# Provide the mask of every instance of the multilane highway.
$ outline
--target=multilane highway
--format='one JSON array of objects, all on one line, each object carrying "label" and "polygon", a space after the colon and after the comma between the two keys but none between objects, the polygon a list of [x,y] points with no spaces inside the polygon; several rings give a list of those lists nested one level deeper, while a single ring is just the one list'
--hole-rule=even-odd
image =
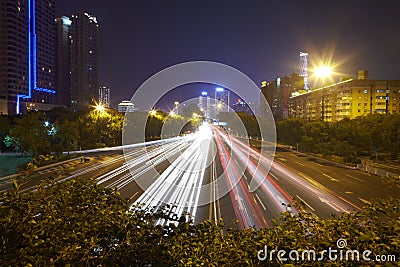
[{"label": "multilane highway", "polygon": [[[232,225],[235,221],[235,227],[242,228],[253,227],[258,228],[271,226],[272,220],[277,220],[283,211],[293,215],[303,211],[307,211],[321,218],[327,218],[331,215],[360,210],[374,197],[399,196],[400,190],[388,186],[378,177],[289,150],[278,148],[275,157],[251,147],[241,139],[230,136],[222,129],[204,123],[195,134],[111,149],[81,151],[94,159],[90,163],[75,164],[70,168],[64,168],[64,172],[59,182],[75,178],[96,178],[98,184],[117,189],[123,198],[127,199],[132,209],[143,209],[149,212],[166,212],[167,217],[157,220],[157,224],[175,223],[181,217],[196,223],[207,219],[213,221],[223,218],[227,225]],[[21,186],[22,190],[32,189],[46,175],[38,174],[29,182]],[[47,175],[52,175],[50,170]]]}]

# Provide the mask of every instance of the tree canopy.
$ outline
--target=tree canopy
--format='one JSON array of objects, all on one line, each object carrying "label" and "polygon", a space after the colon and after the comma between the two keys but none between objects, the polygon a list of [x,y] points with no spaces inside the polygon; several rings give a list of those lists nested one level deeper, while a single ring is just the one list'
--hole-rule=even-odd
[{"label": "tree canopy", "polygon": [[[319,252],[330,247],[337,249],[336,243],[339,238],[347,240],[347,249],[363,251],[370,250],[372,255],[395,255],[399,260],[400,242],[399,232],[400,226],[400,200],[392,198],[374,201],[362,211],[322,220],[305,213],[294,216],[283,212],[281,222],[269,228],[236,230],[225,228],[222,219],[217,224],[207,221],[195,225],[191,223],[180,220],[178,225],[159,226],[153,225],[154,220],[166,214],[151,214],[136,208],[129,212],[127,202],[120,198],[118,191],[101,187],[93,180],[70,180],[63,183],[44,182],[34,191],[21,192],[17,190],[2,193],[0,208],[0,262],[1,266],[10,265],[42,266],[53,265],[125,266],[269,266],[292,264],[311,265],[313,261],[283,262],[276,257],[261,262],[256,255],[267,246],[271,250],[295,250],[299,252],[312,249]],[[360,261],[331,261],[326,258],[319,264],[326,266],[353,266],[355,263],[374,266],[376,262]]]}]

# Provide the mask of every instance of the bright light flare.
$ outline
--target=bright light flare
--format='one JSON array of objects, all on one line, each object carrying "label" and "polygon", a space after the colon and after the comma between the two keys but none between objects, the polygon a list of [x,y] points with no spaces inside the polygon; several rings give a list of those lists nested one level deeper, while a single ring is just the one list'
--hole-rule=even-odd
[{"label": "bright light flare", "polygon": [[207,123],[203,123],[203,124],[199,126],[199,128],[198,133],[201,139],[210,139],[212,135],[212,131],[208,124]]},{"label": "bright light flare", "polygon": [[327,66],[320,66],[315,69],[314,70],[314,75],[317,77],[322,78],[326,78],[330,77],[333,73],[333,71],[331,67]]},{"label": "bright light flare", "polygon": [[96,105],[96,110],[101,113],[105,111],[105,107],[103,105],[99,104]]},{"label": "bright light flare", "polygon": [[157,115],[157,111],[153,109],[149,111],[149,115],[152,116],[156,116]]}]

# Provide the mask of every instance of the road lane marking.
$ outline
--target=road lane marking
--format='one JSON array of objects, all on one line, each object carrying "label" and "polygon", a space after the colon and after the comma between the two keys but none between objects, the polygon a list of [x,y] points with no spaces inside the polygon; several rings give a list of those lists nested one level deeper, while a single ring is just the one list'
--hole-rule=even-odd
[{"label": "road lane marking", "polygon": [[302,166],[306,166],[305,165],[297,161],[293,161],[296,163]]},{"label": "road lane marking", "polygon": [[255,194],[263,209],[266,210],[267,210],[265,206],[258,195],[259,194]]},{"label": "road lane marking", "polygon": [[332,181],[340,181],[337,179],[333,178],[333,177],[328,175],[324,173],[322,175],[326,176],[327,177]]},{"label": "road lane marking", "polygon": [[130,198],[131,201],[138,193],[139,192],[135,192]]},{"label": "road lane marking", "polygon": [[352,206],[359,210],[363,210],[361,208],[349,201],[340,196],[338,196],[338,198]]},{"label": "road lane marking", "polygon": [[305,201],[298,195],[296,195],[298,199],[299,199],[307,206],[313,211],[315,211],[315,209]]},{"label": "road lane marking", "polygon": [[326,204],[336,211],[339,212],[340,212],[340,208],[339,207],[338,208],[336,204],[335,206],[333,202],[332,204],[329,200],[327,200],[321,197],[319,197],[320,201]]},{"label": "road lane marking", "polygon": [[371,203],[371,202],[360,197],[358,197],[359,200],[366,204],[370,205]]},{"label": "road lane marking", "polygon": [[274,179],[278,181],[278,179],[275,175],[270,172],[270,174],[269,172],[270,176],[272,176]]},{"label": "road lane marking", "polygon": [[363,182],[365,182],[365,180],[363,180],[348,174],[344,174],[347,176],[356,180]]}]

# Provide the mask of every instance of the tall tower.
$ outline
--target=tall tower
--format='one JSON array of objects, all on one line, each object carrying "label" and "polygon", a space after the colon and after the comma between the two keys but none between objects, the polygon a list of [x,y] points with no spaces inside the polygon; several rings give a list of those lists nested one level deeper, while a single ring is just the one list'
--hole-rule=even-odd
[{"label": "tall tower", "polygon": [[87,13],[82,13],[84,14],[72,15],[71,36],[72,36],[71,43],[71,106],[82,106],[94,104],[98,99],[98,92],[99,88],[98,81],[98,25],[96,17],[93,16]]},{"label": "tall tower", "polygon": [[110,88],[106,86],[103,86],[99,88],[99,104],[107,108],[110,108]]},{"label": "tall tower", "polygon": [[300,52],[300,59],[299,72],[301,77],[303,77],[304,81],[304,89],[308,91],[311,89],[309,89],[308,80],[308,62],[307,57],[308,59],[308,53],[302,52]]},{"label": "tall tower", "polygon": [[215,90],[215,115],[218,115],[220,111],[221,112],[229,112],[230,98],[230,94],[229,90],[221,87],[217,87]]},{"label": "tall tower", "polygon": [[53,107],[55,90],[55,30],[54,26],[55,6],[55,0],[32,0],[22,1],[2,0],[0,3],[0,71],[0,113],[11,114],[19,113],[26,109],[48,109]]},{"label": "tall tower", "polygon": [[56,19],[57,35],[57,44],[56,54],[57,70],[56,78],[57,92],[57,100],[58,104],[66,106],[71,106],[71,77],[70,73],[71,65],[71,28],[72,22],[67,16],[63,16]]},{"label": "tall tower", "polygon": [[209,118],[210,116],[210,97],[207,92],[203,91],[199,97],[198,105],[200,109],[204,114],[205,117]]}]

